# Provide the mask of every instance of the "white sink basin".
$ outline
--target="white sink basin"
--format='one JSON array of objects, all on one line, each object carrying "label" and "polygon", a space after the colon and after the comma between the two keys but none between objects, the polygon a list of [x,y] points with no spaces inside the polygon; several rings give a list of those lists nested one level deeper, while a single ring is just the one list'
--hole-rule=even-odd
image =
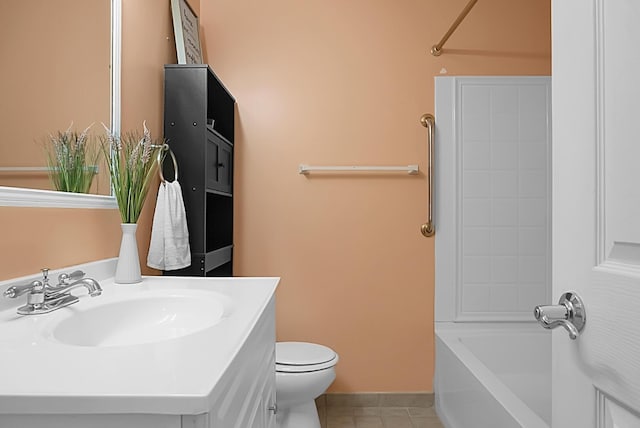
[{"label": "white sink basin", "polygon": [[82,305],[87,303],[86,299],[69,307],[67,312],[47,329],[46,336],[55,341],[69,345],[89,347],[104,347],[127,346],[164,341],[179,338],[208,328],[220,322],[228,311],[229,305],[226,298],[216,293],[207,292],[169,291],[151,291],[118,299],[99,302],[100,297],[96,297],[96,304],[84,309]]}]

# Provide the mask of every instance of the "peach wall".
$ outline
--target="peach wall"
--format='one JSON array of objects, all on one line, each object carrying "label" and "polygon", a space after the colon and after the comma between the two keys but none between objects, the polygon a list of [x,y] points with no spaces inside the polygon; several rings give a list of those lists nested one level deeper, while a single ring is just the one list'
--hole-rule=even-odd
[{"label": "peach wall", "polygon": [[[122,130],[142,130],[142,122],[146,122],[154,138],[163,136],[163,100],[164,64],[176,62],[175,45],[171,18],[170,3],[153,0],[123,0],[123,7],[122,96]],[[158,178],[152,184],[147,198],[147,202],[139,220],[137,236],[143,274],[159,274],[159,271],[147,267],[146,262],[159,180]]]},{"label": "peach wall", "polygon": [[48,267],[52,269],[112,257],[118,254],[120,229],[119,224],[119,215],[116,210],[98,209],[32,208],[10,207],[0,207],[0,222],[3,226],[1,250],[0,280],[37,273],[41,268]]},{"label": "peach wall", "polygon": [[[16,208],[0,207],[0,222],[3,226],[0,248],[0,280],[35,273],[42,267],[56,268],[104,258],[117,256],[120,242],[120,218],[117,210]],[[175,46],[173,40],[169,3],[159,6],[156,0],[123,0],[122,104],[122,124],[123,130],[139,127],[145,118],[154,136],[162,135],[163,64],[175,62]],[[146,257],[148,250],[150,231],[157,186],[156,182],[152,188],[139,223],[138,239],[141,263],[143,273],[152,274],[158,272],[146,267]],[[19,86],[28,86],[30,82],[27,78],[14,82]],[[38,63],[41,72],[46,74],[47,68]]]},{"label": "peach wall", "polygon": [[454,75],[550,75],[550,1],[490,0],[478,3],[445,47],[445,53],[437,59],[428,53],[467,2],[427,0],[389,1],[385,0],[233,2],[214,0],[201,3],[200,12],[209,63],[238,100],[235,184],[235,274],[240,275],[275,275],[283,277],[277,296],[277,339],[314,341],[333,347],[341,357],[332,391],[349,392],[384,391],[432,391],[433,359],[434,240],[422,237],[418,227],[426,219],[426,176],[333,174],[304,176],[297,174],[298,163],[397,165],[419,163],[421,171],[426,171],[426,131],[418,122],[419,116],[434,109],[433,77],[442,73]]},{"label": "peach wall", "polygon": [[[46,166],[44,145],[49,134],[66,130],[73,121],[75,131],[80,132],[92,123],[109,122],[110,76],[110,0],[87,2],[83,0],[26,0],[0,2],[0,26],[1,30],[0,55],[4,60],[0,89],[3,111],[0,120],[3,132],[0,147],[0,166]],[[0,185],[21,187],[52,189],[46,173],[21,173],[11,174],[4,172],[0,176]],[[100,174],[91,192],[109,193],[108,174]],[[99,133],[102,127],[97,126],[93,129]]]},{"label": "peach wall", "polygon": [[[342,356],[332,391],[428,391],[432,389],[433,351],[433,240],[423,238],[418,230],[426,215],[426,178],[401,176],[299,176],[295,170],[300,162],[323,164],[405,164],[419,162],[423,172],[426,165],[425,130],[417,122],[422,113],[433,111],[433,79],[444,67],[449,74],[550,74],[550,1],[491,0],[479,2],[446,46],[451,51],[436,59],[426,52],[442,35],[467,1],[408,0],[403,2],[368,0],[309,2],[278,0],[271,2],[195,2],[194,8],[200,11],[207,59],[238,100],[238,124],[236,146],[236,191],[235,270],[238,275],[277,275],[283,278],[278,294],[278,334],[280,340],[310,340],[333,346]],[[0,279],[33,273],[45,265],[53,268],[116,255],[120,237],[117,211],[13,208],[0,207],[0,222],[3,226]],[[160,134],[162,113],[161,64],[176,61],[168,5],[152,0],[124,0],[123,126],[134,127],[146,118],[156,136]],[[142,261],[146,258],[152,206],[148,203],[140,223],[139,241]]]}]

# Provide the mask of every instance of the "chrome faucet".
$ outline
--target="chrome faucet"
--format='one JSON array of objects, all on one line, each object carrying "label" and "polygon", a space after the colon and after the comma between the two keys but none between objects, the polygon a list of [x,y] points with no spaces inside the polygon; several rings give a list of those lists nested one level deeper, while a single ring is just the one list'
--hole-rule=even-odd
[{"label": "chrome faucet", "polygon": [[69,274],[64,273],[59,275],[58,280],[58,285],[52,286],[49,282],[48,273],[50,269],[44,268],[42,271],[43,276],[42,280],[36,280],[26,284],[9,287],[4,293],[4,296],[8,298],[16,298],[27,293],[27,304],[17,309],[17,313],[22,315],[39,314],[47,313],[75,303],[79,301],[78,297],[71,294],[71,290],[82,287],[86,288],[90,296],[94,297],[100,295],[102,290],[98,282],[91,278],[84,278],[85,273],[81,271],[75,271]]}]

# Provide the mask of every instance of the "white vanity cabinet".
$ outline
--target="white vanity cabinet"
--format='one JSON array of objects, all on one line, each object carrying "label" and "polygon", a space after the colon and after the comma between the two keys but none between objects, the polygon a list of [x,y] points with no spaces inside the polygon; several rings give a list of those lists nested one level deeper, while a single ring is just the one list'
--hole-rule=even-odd
[{"label": "white vanity cabinet", "polygon": [[261,318],[245,343],[242,349],[231,364],[223,377],[216,387],[215,398],[210,412],[202,415],[188,416],[183,417],[182,428],[275,428],[275,304],[272,298]]},{"label": "white vanity cabinet", "polygon": [[[0,365],[15,368],[0,375],[0,428],[276,428],[275,359],[275,292],[279,278],[198,278],[154,277],[145,279],[141,285],[124,287],[103,285],[103,295],[94,300],[77,303],[75,310],[39,317],[17,317],[14,308],[0,312]],[[154,296],[163,291],[174,296],[202,295],[204,291],[217,295],[225,308],[220,323],[178,339],[132,346],[110,347],[71,346],[58,343],[42,334],[48,324],[55,324],[57,319],[95,307],[99,309],[133,299],[143,302],[147,295]],[[195,311],[194,306],[187,306],[185,311]]]}]

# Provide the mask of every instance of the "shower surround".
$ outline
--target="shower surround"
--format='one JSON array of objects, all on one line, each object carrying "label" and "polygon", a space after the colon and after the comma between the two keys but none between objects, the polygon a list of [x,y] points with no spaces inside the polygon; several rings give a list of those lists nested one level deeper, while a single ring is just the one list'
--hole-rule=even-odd
[{"label": "shower surround", "polygon": [[[435,380],[436,406],[440,417],[447,428],[493,427],[547,427],[551,418],[550,382],[550,333],[536,327],[532,312],[534,305],[550,303],[551,251],[551,179],[551,77],[436,77],[436,205],[436,369]],[[536,344],[535,360],[525,351],[532,343]]]}]

